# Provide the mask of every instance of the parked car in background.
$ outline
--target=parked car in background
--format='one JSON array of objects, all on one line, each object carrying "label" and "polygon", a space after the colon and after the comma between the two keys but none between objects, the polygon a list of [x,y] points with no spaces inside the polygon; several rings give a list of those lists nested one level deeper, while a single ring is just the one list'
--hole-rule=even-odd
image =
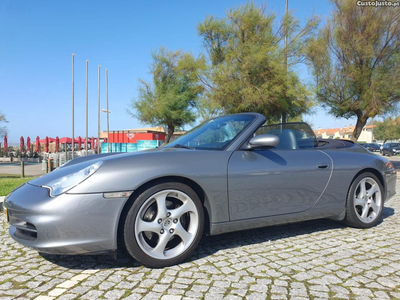
[{"label": "parked car in background", "polygon": [[387,143],[383,145],[381,152],[383,156],[386,155],[390,156],[400,154],[400,143]]},{"label": "parked car in background", "polygon": [[378,144],[374,143],[367,143],[366,146],[364,146],[366,149],[372,152],[376,152],[380,151],[380,146]]},{"label": "parked car in background", "polygon": [[365,148],[366,148],[366,145],[368,144],[364,143],[359,143],[357,144]]}]

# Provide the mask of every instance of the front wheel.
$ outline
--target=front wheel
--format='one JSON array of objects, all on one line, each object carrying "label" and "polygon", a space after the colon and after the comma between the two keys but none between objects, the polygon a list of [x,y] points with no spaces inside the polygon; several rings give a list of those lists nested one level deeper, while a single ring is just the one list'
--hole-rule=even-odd
[{"label": "front wheel", "polygon": [[369,228],[375,226],[379,221],[381,217],[384,205],[384,197],[383,188],[376,176],[371,173],[367,172],[361,174],[355,179],[350,188],[347,199],[347,203],[345,223],[353,227],[360,228]]},{"label": "front wheel", "polygon": [[124,230],[124,235],[125,245],[130,255],[148,267],[160,268],[177,264],[182,262],[191,255],[201,239],[204,228],[204,210],[198,195],[189,187],[181,183],[172,182],[159,184],[148,189],[138,196],[128,212],[125,223]]}]

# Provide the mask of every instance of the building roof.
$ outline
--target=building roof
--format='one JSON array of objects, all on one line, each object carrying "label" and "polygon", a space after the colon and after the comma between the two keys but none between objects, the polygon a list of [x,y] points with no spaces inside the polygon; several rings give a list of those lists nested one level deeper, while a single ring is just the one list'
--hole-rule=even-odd
[{"label": "building roof", "polygon": [[352,134],[354,132],[355,126],[349,125],[351,126],[345,127],[340,129],[339,134],[341,135],[348,134]]},{"label": "building roof", "polygon": [[332,128],[330,129],[322,129],[314,130],[315,134],[319,135],[324,133],[328,134],[326,135],[334,134],[340,130],[340,128]]},{"label": "building roof", "polygon": [[[341,128],[337,128],[323,129],[320,128],[314,131],[316,135],[321,135],[325,133],[327,134],[325,135],[335,135],[338,131],[340,135],[351,134],[352,134],[355,128],[355,126],[351,125],[350,126]],[[377,126],[375,125],[368,125],[363,128],[364,129],[371,129]]]},{"label": "building roof", "polygon": [[132,133],[138,132],[136,133],[153,132],[165,132],[164,127],[160,126],[158,127],[149,127],[133,129],[129,129],[113,130],[112,131],[129,132],[134,132]]}]

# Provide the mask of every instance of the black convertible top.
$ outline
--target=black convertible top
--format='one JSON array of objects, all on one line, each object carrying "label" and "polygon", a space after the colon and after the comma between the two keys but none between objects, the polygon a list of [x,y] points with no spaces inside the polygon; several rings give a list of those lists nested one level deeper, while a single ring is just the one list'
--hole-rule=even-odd
[{"label": "black convertible top", "polygon": [[317,148],[322,149],[329,149],[346,148],[354,146],[355,143],[354,142],[349,140],[333,139],[318,139],[318,143]]}]

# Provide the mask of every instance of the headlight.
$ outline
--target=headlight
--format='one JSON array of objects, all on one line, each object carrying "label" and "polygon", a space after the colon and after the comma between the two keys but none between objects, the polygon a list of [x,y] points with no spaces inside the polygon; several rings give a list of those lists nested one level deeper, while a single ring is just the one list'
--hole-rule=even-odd
[{"label": "headlight", "polygon": [[103,162],[101,161],[93,164],[75,173],[67,175],[42,186],[43,187],[50,189],[50,196],[54,197],[59,195],[71,189],[89,177],[93,174],[99,169]]}]

